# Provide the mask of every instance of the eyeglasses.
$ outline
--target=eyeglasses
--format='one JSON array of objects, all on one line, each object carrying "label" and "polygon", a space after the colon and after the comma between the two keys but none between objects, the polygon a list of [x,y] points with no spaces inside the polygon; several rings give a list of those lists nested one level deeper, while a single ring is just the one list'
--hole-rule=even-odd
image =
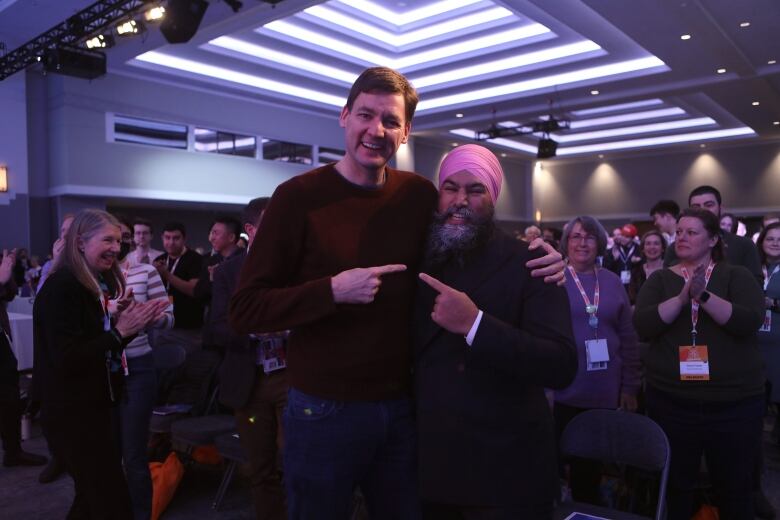
[{"label": "eyeglasses", "polygon": [[595,244],[597,241],[597,237],[593,235],[589,234],[573,234],[569,236],[569,241],[572,241],[576,243],[584,241],[589,244]]}]

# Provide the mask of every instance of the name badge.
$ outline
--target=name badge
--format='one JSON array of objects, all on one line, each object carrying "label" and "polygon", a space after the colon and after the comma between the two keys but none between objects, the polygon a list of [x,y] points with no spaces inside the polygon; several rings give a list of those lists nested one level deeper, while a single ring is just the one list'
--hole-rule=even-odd
[{"label": "name badge", "polygon": [[770,332],[771,330],[772,315],[772,311],[768,309],[767,309],[765,313],[765,316],[764,321],[760,329],[758,330],[761,332]]},{"label": "name badge", "polygon": [[286,351],[285,340],[280,337],[276,337],[262,340],[257,347],[257,364],[263,366],[263,369],[266,374],[286,368]]},{"label": "name badge", "polygon": [[587,371],[606,370],[609,359],[609,354],[606,339],[585,340],[586,354],[586,367]]},{"label": "name badge", "polygon": [[679,346],[680,379],[683,381],[709,381],[710,377],[708,357],[708,349],[706,345],[698,345],[694,346]]},{"label": "name badge", "polygon": [[620,272],[621,284],[625,285],[629,284],[631,280],[631,272],[628,270],[624,270]]}]

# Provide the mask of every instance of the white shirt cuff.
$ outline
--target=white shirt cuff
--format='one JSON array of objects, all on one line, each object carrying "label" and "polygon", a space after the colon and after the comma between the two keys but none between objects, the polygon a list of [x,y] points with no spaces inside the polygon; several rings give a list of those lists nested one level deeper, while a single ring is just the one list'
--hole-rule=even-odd
[{"label": "white shirt cuff", "polygon": [[475,320],[468,333],[465,337],[468,346],[471,346],[473,342],[479,326],[483,315],[483,311],[479,310],[478,314]]}]

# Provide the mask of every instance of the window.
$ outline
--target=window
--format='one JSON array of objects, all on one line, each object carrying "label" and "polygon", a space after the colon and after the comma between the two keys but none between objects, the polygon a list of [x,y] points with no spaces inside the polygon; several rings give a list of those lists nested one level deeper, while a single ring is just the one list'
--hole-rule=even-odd
[{"label": "window", "polygon": [[199,152],[213,153],[242,156],[247,157],[254,158],[256,153],[257,146],[257,142],[255,137],[202,128],[194,128],[194,149]]},{"label": "window", "polygon": [[114,115],[114,141],[180,149],[187,149],[187,126],[183,125],[119,115]]},{"label": "window", "polygon": [[337,149],[324,147],[319,147],[318,160],[319,165],[324,165],[333,163],[338,161],[342,159],[345,155],[345,151]]},{"label": "window", "polygon": [[303,144],[280,141],[272,140],[263,140],[263,159],[285,162],[312,165],[312,146]]}]

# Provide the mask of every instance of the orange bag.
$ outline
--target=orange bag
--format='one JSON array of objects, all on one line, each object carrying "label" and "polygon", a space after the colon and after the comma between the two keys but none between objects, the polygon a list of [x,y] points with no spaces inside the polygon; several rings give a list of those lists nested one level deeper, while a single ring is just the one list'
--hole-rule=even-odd
[{"label": "orange bag", "polygon": [[215,445],[211,444],[207,445],[196,446],[192,451],[191,456],[194,461],[206,465],[218,465],[222,464],[223,460]]},{"label": "orange bag", "polygon": [[692,518],[692,520],[719,520],[719,516],[717,508],[707,504],[703,504],[697,512]]},{"label": "orange bag", "polygon": [[151,520],[157,520],[167,507],[172,499],[184,473],[184,469],[175,452],[171,452],[163,463],[157,462],[153,462],[149,464],[151,474],[153,490],[152,511]]}]

